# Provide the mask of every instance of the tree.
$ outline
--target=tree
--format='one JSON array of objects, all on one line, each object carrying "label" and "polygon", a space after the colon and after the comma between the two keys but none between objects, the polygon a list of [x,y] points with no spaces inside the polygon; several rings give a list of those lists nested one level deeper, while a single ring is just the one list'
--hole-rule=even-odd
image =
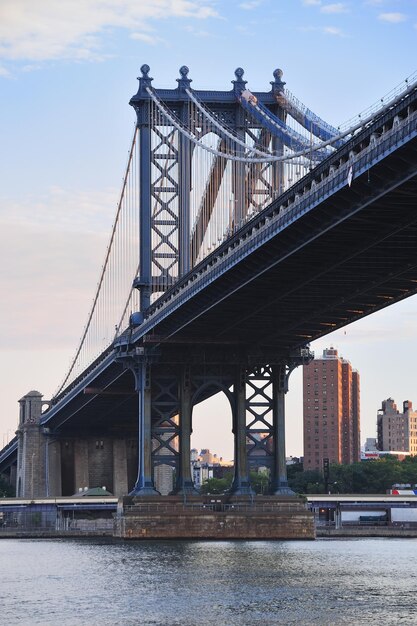
[{"label": "tree", "polygon": [[200,489],[200,494],[222,494],[226,492],[230,489],[232,482],[232,476],[227,475],[223,478],[210,478],[204,481]]},{"label": "tree", "polygon": [[269,470],[250,470],[250,481],[252,489],[254,490],[256,494],[264,494],[268,493],[270,475]]},{"label": "tree", "polygon": [[[417,484],[417,456],[409,457],[400,462],[396,457],[387,455],[380,459],[363,462],[358,462],[348,465],[330,464],[329,491],[333,493],[383,494],[392,488],[392,484],[408,484],[413,485]],[[289,485],[295,492],[305,494],[324,493],[324,480],[321,472],[314,470],[303,471],[301,463],[296,466],[288,466],[288,473]]]},{"label": "tree", "polygon": [[324,493],[324,480],[322,474],[316,470],[299,471],[299,470],[288,471],[288,482],[290,487],[294,492],[302,494],[307,494]]}]

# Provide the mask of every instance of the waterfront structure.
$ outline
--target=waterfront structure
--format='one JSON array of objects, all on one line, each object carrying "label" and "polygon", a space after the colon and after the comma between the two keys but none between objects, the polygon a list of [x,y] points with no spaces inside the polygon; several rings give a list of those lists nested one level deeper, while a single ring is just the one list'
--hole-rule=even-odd
[{"label": "waterfront structure", "polygon": [[[372,536],[371,528],[378,526],[381,530],[387,527],[391,529],[405,528],[414,530],[413,536],[417,537],[417,490],[406,489],[402,490],[393,489],[390,493],[377,495],[373,494],[330,494],[310,495],[306,497],[308,508],[314,513],[316,526],[329,527],[337,530],[351,530],[352,536],[362,534],[366,536],[366,528],[371,532],[367,533]],[[359,529],[360,528],[365,531],[360,534]],[[401,533],[397,536],[408,536]],[[385,532],[381,532],[382,537]]]},{"label": "waterfront structure", "polygon": [[382,401],[381,409],[378,410],[377,417],[378,449],[382,451],[388,451],[405,452],[413,455],[417,454],[417,411],[413,411],[412,401],[408,400],[403,401],[403,412],[399,411],[392,397]]},{"label": "waterfront structure", "polygon": [[[141,68],[138,93],[130,100],[138,119],[110,244],[91,314],[76,355],[62,386],[36,424],[40,446],[22,448],[21,494],[30,496],[31,474],[39,470],[46,494],[71,494],[86,486],[106,485],[111,492],[157,497],[155,468],[166,463],[175,469],[177,494],[188,494],[194,491],[190,468],[190,442],[193,406],[221,390],[230,401],[235,445],[235,475],[232,492],[252,496],[248,469],[255,460],[271,470],[270,492],[288,494],[285,463],[285,396],[291,371],[311,358],[307,342],[417,292],[415,269],[408,250],[415,242],[417,149],[417,85],[412,80],[368,116],[347,129],[343,137],[285,90],[281,71],[276,70],[267,92],[249,93],[240,67],[236,70],[231,91],[199,91],[192,88],[187,67],[182,67],[175,89],[154,89],[148,65]],[[23,439],[19,437],[0,454],[0,470],[13,479],[17,450]]]},{"label": "waterfront structure", "polygon": [[303,366],[303,421],[304,443],[304,470],[315,469],[320,471],[323,467],[323,459],[328,459],[330,463],[338,463],[349,464],[360,460],[360,380],[359,373],[351,367],[350,362],[340,357],[337,350],[333,347],[323,350],[323,357],[315,358],[310,363]]},{"label": "waterfront structure", "polygon": [[365,451],[361,452],[361,461],[366,461],[377,460],[386,456],[392,456],[396,457],[396,458],[401,461],[407,457],[412,455],[408,452],[395,450],[375,450],[373,451]]}]

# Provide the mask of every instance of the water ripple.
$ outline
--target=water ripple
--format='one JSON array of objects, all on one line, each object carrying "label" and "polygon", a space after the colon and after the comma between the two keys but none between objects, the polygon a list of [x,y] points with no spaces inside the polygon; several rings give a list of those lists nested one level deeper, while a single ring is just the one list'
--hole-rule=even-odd
[{"label": "water ripple", "polygon": [[202,626],[248,626],[267,625],[336,626],[414,624],[415,564],[417,556],[417,541],[413,539],[375,539],[353,540],[319,540],[315,542],[204,542],[200,541],[132,542],[57,540],[0,540],[0,623],[10,626],[77,626],[81,625]]}]

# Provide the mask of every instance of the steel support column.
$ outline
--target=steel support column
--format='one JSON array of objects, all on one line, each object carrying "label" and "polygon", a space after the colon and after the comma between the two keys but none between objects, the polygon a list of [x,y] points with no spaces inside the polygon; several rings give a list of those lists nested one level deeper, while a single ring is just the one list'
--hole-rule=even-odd
[{"label": "steel support column", "polygon": [[140,273],[140,308],[143,313],[150,305],[152,275],[152,260],[151,225],[151,197],[150,192],[151,178],[150,141],[150,130],[149,125],[142,125],[139,129],[140,153],[141,157],[139,166],[140,174],[140,240],[139,251],[140,259],[139,263]]},{"label": "steel support column", "polygon": [[154,486],[152,474],[152,461],[151,422],[151,395],[150,366],[145,362],[139,362],[133,370],[135,377],[135,388],[138,394],[138,413],[139,427],[138,450],[139,454],[138,473],[138,477],[134,488],[130,495],[160,495]]},{"label": "steel support column", "polygon": [[[181,134],[178,139],[179,143],[178,151],[179,157],[178,167],[179,171],[178,176],[179,214],[178,252],[179,256],[178,263],[179,263],[178,272],[179,276],[185,275],[190,269],[190,192],[192,184],[191,179],[191,164],[192,152],[190,142],[188,138]],[[185,65],[180,68],[181,79],[177,79],[179,86],[179,90],[182,92],[189,88],[191,81],[188,77],[189,70]],[[185,126],[188,124],[190,114],[188,98],[181,106],[180,113],[181,120]]]},{"label": "steel support column", "polygon": [[[233,209],[234,228],[239,228],[243,222],[248,210],[247,201],[247,196],[245,188],[246,174],[246,167],[244,162],[236,160],[233,164],[233,172],[232,187],[234,204]],[[240,107],[235,108],[235,117],[234,128],[236,135],[241,141],[245,142],[245,127],[246,123],[245,118],[246,116],[244,110]],[[236,80],[232,81],[236,95],[239,97],[242,91],[246,89],[246,83],[243,79],[244,72],[242,68],[237,68],[235,72]],[[237,154],[239,150],[237,143],[234,148]]]},{"label": "steel support column", "polygon": [[179,451],[180,455],[179,462],[177,482],[175,492],[182,494],[198,494],[197,490],[195,489],[191,473],[191,461],[190,457],[191,447],[191,435],[192,431],[191,422],[192,413],[191,394],[190,372],[188,366],[184,366],[181,373],[180,386],[179,433]]},{"label": "steel support column", "polygon": [[140,311],[144,312],[150,304],[152,285],[152,251],[151,228],[151,127],[149,99],[146,89],[151,86],[152,79],[149,75],[149,66],[143,65],[141,69],[143,75],[139,79],[139,87],[138,94],[141,98],[140,104],[136,107],[139,144],[140,149],[139,170],[139,189],[140,193],[139,208],[140,219],[139,240],[139,275],[132,284],[140,291]]},{"label": "steel support column", "polygon": [[[285,186],[284,163],[277,161],[271,164],[273,175],[272,174],[273,187],[276,191],[275,198],[285,191]],[[283,94],[285,83],[281,80],[282,76],[282,70],[276,69],[273,74],[274,76],[274,80],[271,84],[272,88],[271,90],[278,102],[279,100],[279,96]],[[272,150],[275,155],[284,155],[284,145],[282,140],[275,135],[272,135]],[[273,108],[273,113],[285,123],[286,123],[287,113],[280,105]]]},{"label": "steel support column", "polygon": [[234,477],[231,489],[231,493],[237,495],[254,493],[250,485],[246,445],[246,370],[239,366],[236,373],[233,393],[234,397],[233,427],[234,441],[234,458],[235,462]]},{"label": "steel support column", "polygon": [[272,492],[276,495],[295,495],[288,485],[286,463],[285,428],[285,395],[288,390],[288,382],[287,365],[283,364],[272,367],[273,378],[273,433],[274,451],[271,486]]}]

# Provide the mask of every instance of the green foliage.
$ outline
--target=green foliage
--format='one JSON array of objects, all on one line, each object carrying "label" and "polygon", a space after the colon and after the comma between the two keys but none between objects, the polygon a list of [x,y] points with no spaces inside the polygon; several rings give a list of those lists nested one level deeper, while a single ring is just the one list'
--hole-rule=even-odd
[{"label": "green foliage", "polygon": [[289,485],[292,490],[297,493],[308,494],[323,493],[324,489],[324,483],[322,474],[315,470],[311,470],[303,471],[303,465],[300,463],[287,467],[288,481]]},{"label": "green foliage", "polygon": [[231,485],[232,481],[228,476],[223,478],[210,478],[204,481],[200,489],[200,494],[222,494],[229,490]]},{"label": "green foliage", "polygon": [[262,471],[250,471],[250,480],[252,488],[257,494],[264,494],[268,493],[269,481],[269,472],[264,470]]},{"label": "green foliage", "polygon": [[[330,465],[330,471],[328,489],[331,493],[385,494],[395,483],[417,485],[417,456],[408,457],[401,461],[392,456],[386,456],[381,459],[355,463],[350,465],[342,465],[334,464]],[[295,492],[301,494],[316,494],[325,493],[325,486],[322,472],[314,470],[303,471],[303,463],[297,463],[287,467],[288,481],[290,488]],[[201,489],[201,494],[221,494],[226,492],[230,489],[233,478],[233,472],[229,471],[222,479],[212,478],[204,482]],[[267,494],[269,485],[269,471],[250,471],[251,486],[257,494]]]},{"label": "green foliage", "polygon": [[[401,461],[391,455],[379,459],[345,465],[331,464],[328,486],[330,493],[384,494],[391,488],[394,483],[417,485],[417,456],[409,457]],[[324,493],[325,487],[322,473],[317,471],[302,471],[302,463],[288,467],[288,478],[290,487],[296,492],[306,494]]]},{"label": "green foliage", "polygon": [[224,476],[221,478],[211,478],[204,481],[200,489],[200,494],[222,494],[228,491],[232,485],[233,477],[233,470],[229,470],[224,472]]},{"label": "green foliage", "polygon": [[[226,472],[223,478],[212,478],[205,480],[200,490],[200,494],[223,494],[230,490],[233,479],[233,473],[231,470],[230,472]],[[269,471],[250,471],[250,479],[252,488],[256,493],[263,494],[268,493],[269,479]]]}]

